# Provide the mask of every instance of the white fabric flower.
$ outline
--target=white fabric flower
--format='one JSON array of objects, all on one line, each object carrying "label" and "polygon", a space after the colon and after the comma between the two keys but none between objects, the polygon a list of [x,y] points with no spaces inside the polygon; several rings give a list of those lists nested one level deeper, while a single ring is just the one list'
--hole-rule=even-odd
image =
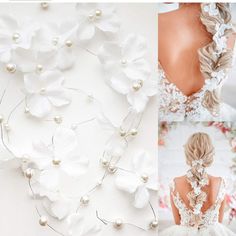
[{"label": "white fabric flower", "polygon": [[90,217],[87,219],[83,216],[77,213],[75,213],[70,215],[69,215],[67,219],[67,224],[69,236],[95,236],[100,235],[101,231],[102,232],[102,225],[97,222],[99,221]]},{"label": "white fabric flower", "polygon": [[55,69],[55,68],[57,64],[56,58],[57,60],[57,51],[55,50],[50,49],[44,50],[39,50],[39,51],[28,49],[19,48],[15,50],[14,51],[12,55],[12,61],[16,64],[18,69],[24,73],[37,72],[41,72]]},{"label": "white fabric flower", "polygon": [[98,56],[106,71],[109,72],[109,75],[116,79],[116,78],[120,73],[124,73],[127,77],[133,80],[138,80],[136,79],[145,80],[150,74],[150,67],[148,63],[145,58],[144,58],[147,52],[147,47],[145,38],[141,36],[137,35],[131,34],[119,45],[119,44],[111,42],[106,43],[101,47],[99,51]]},{"label": "white fabric flower", "polygon": [[145,108],[149,100],[149,97],[154,96],[157,92],[157,81],[153,79],[148,79],[144,81],[140,80],[130,80],[126,75],[122,74],[118,75],[120,76],[112,77],[110,83],[112,88],[118,92],[124,95],[126,95],[128,103],[130,104],[133,109],[137,112],[142,112]]},{"label": "white fabric flower", "polygon": [[215,16],[219,14],[219,10],[216,5],[215,3],[207,3],[209,4],[205,4],[204,9],[205,12],[209,12],[207,13],[211,16]]},{"label": "white fabric flower", "polygon": [[49,190],[53,191],[57,191],[60,186],[60,182],[63,177],[63,173],[68,176],[76,178],[86,173],[88,166],[88,159],[83,156],[79,154],[79,150],[77,138],[75,132],[70,129],[64,128],[58,128],[55,133],[53,137],[53,146],[48,146],[42,142],[34,143],[34,151],[32,156],[34,157],[32,160],[38,167],[41,170],[38,182],[44,187]]},{"label": "white fabric flower", "polygon": [[99,124],[104,130],[111,131],[112,134],[105,146],[105,150],[108,155],[114,157],[119,157],[123,155],[127,146],[127,142],[120,134],[120,128],[112,123],[105,115],[100,113],[100,114],[97,115],[97,120]]},{"label": "white fabric flower", "polygon": [[11,60],[11,56],[12,50],[16,49],[17,48],[23,48],[28,49],[30,48],[32,39],[39,28],[39,26],[35,23],[29,20],[27,20],[23,22],[17,22],[12,16],[6,15],[4,15],[0,17],[0,61],[5,62],[5,63]]},{"label": "white fabric flower", "polygon": [[41,118],[49,114],[51,110],[52,106],[59,107],[69,104],[70,100],[66,92],[66,89],[62,87],[62,85],[64,78],[61,72],[57,71],[47,71],[40,73],[32,73],[24,75],[24,81],[27,103],[28,108],[29,106],[30,113],[34,116]]},{"label": "white fabric flower", "polygon": [[[8,143],[7,145],[10,152],[6,150],[6,149],[0,140],[0,168],[7,169],[15,169],[20,167],[22,162],[21,158],[17,158],[19,157],[23,156],[22,155],[19,150],[17,150],[15,146],[12,146],[12,145]],[[1,132],[0,130],[0,134],[1,136]],[[11,152],[13,153],[10,153]]]},{"label": "white fabric flower", "polygon": [[135,208],[142,208],[146,206],[148,204],[150,196],[149,190],[152,190],[157,191],[158,187],[157,180],[157,166],[154,159],[150,157],[148,153],[144,151],[143,151],[133,158],[133,169],[130,173],[130,171],[123,171],[118,173],[116,180],[116,186],[120,189],[127,192],[135,195],[134,204]]},{"label": "white fabric flower", "polygon": [[65,70],[70,68],[73,66],[75,59],[74,47],[76,39],[75,37],[75,33],[78,27],[78,24],[73,20],[68,20],[59,24],[55,23],[50,23],[45,26],[42,27],[37,38],[35,38],[39,40],[34,40],[34,47],[41,47],[43,41],[43,43],[44,47],[48,49],[52,49],[56,50],[57,54],[56,61],[57,68],[61,70]]},{"label": "white fabric flower", "polygon": [[219,86],[224,80],[226,76],[225,72],[223,71],[225,70],[221,70],[216,72],[216,71],[211,73],[211,76],[212,78],[205,81],[205,85],[207,90],[211,91],[216,89],[220,87]]},{"label": "white fabric flower", "polygon": [[195,215],[199,215],[201,213],[201,209],[203,204],[199,203],[195,205],[193,211],[194,216]]},{"label": "white fabric flower", "polygon": [[117,33],[120,27],[120,23],[115,11],[114,6],[113,4],[103,3],[78,3],[76,6],[78,14],[79,27],[78,28],[77,33],[77,37],[79,41],[84,41],[89,40],[93,38],[97,29],[103,32],[108,33]]},{"label": "white fabric flower", "polygon": [[45,198],[43,200],[43,205],[46,210],[50,215],[59,220],[62,220],[66,218],[72,211],[73,210],[72,206],[72,201],[64,196],[60,194],[60,196],[58,193],[58,198],[53,201],[49,200],[51,199]]},{"label": "white fabric flower", "polygon": [[232,28],[231,24],[222,24],[216,23],[215,27],[216,31],[216,32],[213,37],[213,41],[214,41],[216,45],[217,53],[220,54],[225,51],[225,50],[227,47],[227,37],[225,35],[225,31],[230,29]]}]

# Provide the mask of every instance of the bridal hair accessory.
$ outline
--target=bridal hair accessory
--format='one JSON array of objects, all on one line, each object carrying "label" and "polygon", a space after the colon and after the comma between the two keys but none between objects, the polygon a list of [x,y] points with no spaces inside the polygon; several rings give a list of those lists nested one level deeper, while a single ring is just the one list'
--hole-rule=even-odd
[{"label": "bridal hair accessory", "polygon": [[207,13],[211,16],[214,16],[219,14],[219,12],[218,8],[217,8],[215,3],[209,3],[205,5],[203,9],[204,9],[205,12],[209,12]]},{"label": "bridal hair accessory", "polygon": [[218,89],[220,89],[227,76],[227,72],[232,66],[233,49],[227,47],[227,41],[229,37],[235,30],[233,27],[231,19],[230,7],[228,3],[201,3],[201,8],[202,10],[200,18],[202,23],[206,28],[207,30],[212,36],[213,41],[208,44],[199,50],[200,69],[205,79],[205,83],[204,87],[206,91],[205,91],[203,100],[202,105],[211,112],[213,116],[218,116],[219,114],[220,95]]},{"label": "bridal hair accessory", "polygon": [[187,164],[192,167],[187,171],[187,175],[186,175],[188,183],[190,184],[192,189],[187,195],[192,212],[193,216],[194,216],[192,222],[191,221],[192,226],[198,226],[201,222],[202,218],[202,214],[201,209],[205,201],[206,201],[207,195],[202,189],[209,184],[209,180],[208,175],[206,171],[206,167],[210,166],[213,160],[214,149],[209,136],[205,133],[199,133],[194,134],[190,137],[185,145],[185,152]]},{"label": "bridal hair accessory", "polygon": [[[98,213],[88,218],[81,214],[81,209],[89,206],[95,194],[105,183],[108,177],[117,176],[116,187],[134,195],[134,207],[139,208],[149,207],[151,216],[146,228],[129,223],[120,218],[111,222],[115,229],[121,229],[125,224],[144,230],[156,230],[158,225],[156,213],[150,199],[150,193],[157,190],[156,166],[150,156],[144,150],[133,162],[133,168],[129,170],[120,166],[119,163],[127,150],[130,142],[138,136],[142,118],[150,98],[156,94],[156,81],[151,78],[150,66],[146,58],[147,47],[144,37],[132,34],[119,43],[118,37],[120,22],[114,4],[94,3],[77,3],[76,8],[78,18],[59,24],[51,23],[40,25],[31,21],[19,22],[12,17],[7,15],[0,17],[0,30],[4,33],[0,40],[0,61],[10,77],[20,76],[23,88],[21,89],[23,96],[10,111],[8,115],[0,113],[0,128],[1,140],[0,147],[4,154],[0,158],[1,168],[16,168],[21,169],[28,183],[30,192],[39,218],[38,222],[43,227],[48,227],[56,233],[63,236],[68,235],[72,236],[97,235],[101,233],[102,226],[109,222],[104,220],[102,225]],[[118,124],[114,124],[105,114],[101,101],[91,93],[78,88],[68,86],[68,79],[63,72],[72,68],[75,62],[75,54],[77,50],[81,50],[97,60],[104,68],[104,76],[108,85],[114,90],[126,96],[129,107],[127,113]],[[88,158],[84,154],[78,141],[78,130],[94,121],[98,123],[103,131],[107,130],[111,133],[103,149],[100,162],[102,173],[86,191],[76,196],[71,196],[62,189],[61,185],[65,176],[72,179],[78,179],[87,172],[89,163]],[[38,140],[32,144],[32,149],[25,154],[25,150],[19,151],[11,143],[12,129],[11,122],[16,112],[24,104],[23,112],[27,119],[32,117],[37,118],[33,122],[41,122],[40,125],[49,122],[56,125],[55,132],[49,137],[49,141],[44,140]],[[70,105],[72,98],[71,94],[85,97],[85,104],[95,109],[95,115],[86,119],[76,120],[76,117],[72,116],[73,121],[67,127],[63,124],[67,117],[60,110],[61,114],[55,114],[54,108],[61,108]],[[98,30],[105,38],[95,53],[87,47],[90,41],[95,40]],[[67,232],[59,232],[51,223],[51,217],[60,220],[66,220]],[[10,78],[0,96],[0,106],[5,102],[7,93],[14,79]],[[53,6],[46,2],[40,4],[41,9],[48,12]],[[124,183],[122,177],[127,174],[131,177]],[[143,161],[141,167],[137,160]],[[114,40],[109,36],[115,36]],[[106,41],[112,41],[111,45]]]}]

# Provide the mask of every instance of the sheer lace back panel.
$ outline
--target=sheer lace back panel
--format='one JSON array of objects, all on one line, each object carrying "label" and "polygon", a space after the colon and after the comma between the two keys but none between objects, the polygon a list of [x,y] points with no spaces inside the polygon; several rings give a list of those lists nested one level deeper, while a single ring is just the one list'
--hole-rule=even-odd
[{"label": "sheer lace back panel", "polygon": [[[159,119],[162,121],[182,121],[184,120],[197,121],[220,120],[220,106],[218,113],[213,114],[206,108],[202,105],[203,103],[204,96],[207,91],[211,91],[215,90],[220,94],[221,89],[228,76],[229,70],[223,69],[215,72],[211,74],[212,79],[206,79],[202,88],[197,92],[189,96],[187,96],[180,91],[176,85],[169,80],[160,62],[158,62],[159,92]],[[231,49],[233,53],[233,61],[235,61],[236,46],[234,46],[234,49]],[[222,24],[219,28],[226,27],[231,27],[231,25]],[[224,40],[224,31],[223,31],[220,39]],[[218,40],[215,45],[220,44],[220,40]],[[215,55],[221,55],[216,50]],[[213,38],[216,36],[214,34]]]},{"label": "sheer lace back panel", "polygon": [[[218,222],[219,214],[219,210],[223,200],[224,200],[226,189],[225,182],[222,178],[218,192],[217,197],[213,205],[204,212],[202,212],[201,216],[201,220],[199,224],[198,225],[199,228],[205,227],[216,224]],[[176,191],[175,184],[174,180],[173,180],[170,187],[173,200],[174,203],[179,212],[179,213],[181,220],[180,224],[184,226],[192,227],[195,226],[195,215],[193,214],[193,210],[187,207],[183,200],[182,200],[178,191]]]}]

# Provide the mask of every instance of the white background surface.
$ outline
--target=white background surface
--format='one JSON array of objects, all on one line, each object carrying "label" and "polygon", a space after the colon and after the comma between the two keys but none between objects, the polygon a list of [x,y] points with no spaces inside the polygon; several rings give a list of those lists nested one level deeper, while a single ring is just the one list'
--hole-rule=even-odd
[{"label": "white background surface", "polygon": [[[33,200],[29,197],[27,183],[20,171],[0,170],[0,236],[55,236],[56,234],[48,228],[42,228],[38,223],[38,218],[34,209]],[[74,68],[65,73],[66,81],[66,86],[73,86],[94,94],[103,104],[104,111],[111,120],[119,124],[119,123],[126,113],[128,106],[125,98],[115,92],[105,84],[103,77],[103,72],[97,58],[94,57],[81,50],[76,50],[77,58]],[[105,182],[103,187],[96,193],[92,197],[91,204],[83,211],[90,217],[94,217],[96,208],[104,218],[110,219],[123,218],[125,221],[146,227],[152,219],[152,214],[149,208],[138,210],[131,205],[132,197],[116,189],[114,185],[114,177],[110,175]],[[156,47],[157,43],[156,30],[156,24],[157,4],[117,4],[118,14],[122,20],[122,30],[124,35],[130,32],[141,34],[147,38],[150,50],[149,58],[152,63],[153,71],[156,67]],[[100,127],[93,122],[78,129],[78,135],[83,151],[88,154],[91,163],[89,173],[79,181],[70,184],[66,187],[72,190],[76,194],[86,191],[96,182],[103,172],[98,162],[109,134],[102,131]],[[19,148],[24,150],[29,148],[33,139],[43,137],[43,139],[48,139],[55,129],[56,124],[48,122],[39,122],[25,116],[23,107],[21,105],[10,122],[11,129],[10,136],[11,142]],[[25,3],[0,3],[0,14],[5,13],[13,13],[15,17],[20,18],[24,16],[29,16],[40,22],[56,21],[59,22],[70,16],[72,17],[76,15],[74,4],[69,3],[51,4],[47,11],[42,11],[39,4]],[[157,115],[155,98],[150,103],[145,113],[138,137],[131,144],[125,157],[121,162],[121,166],[128,168],[133,154],[134,150],[138,148],[146,148],[156,159]],[[73,101],[71,105],[64,109],[55,110],[54,115],[60,114],[64,117],[64,126],[68,125],[74,122],[85,120],[94,116],[94,109],[93,105],[89,106],[84,96],[73,94]],[[12,76],[5,73],[4,69],[0,67],[0,93],[5,85],[8,77],[12,77],[12,83],[3,104],[0,108],[0,113],[7,115],[12,108],[21,97],[22,99],[22,94],[18,89],[22,87],[21,80],[17,75]],[[118,235],[122,236],[133,235],[139,236],[150,235],[156,235],[154,232],[146,233],[134,228],[127,226],[118,233],[110,227],[104,229],[102,236],[113,236]],[[63,231],[63,226],[59,226],[56,221],[53,225]],[[157,198],[153,196],[152,199],[153,204],[157,205]]]}]

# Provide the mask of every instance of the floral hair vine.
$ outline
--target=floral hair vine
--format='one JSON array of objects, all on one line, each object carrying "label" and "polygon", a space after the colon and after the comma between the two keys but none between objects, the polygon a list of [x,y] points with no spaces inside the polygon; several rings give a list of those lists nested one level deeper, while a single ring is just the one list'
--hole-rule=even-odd
[{"label": "floral hair vine", "polygon": [[[13,106],[8,115],[4,114],[0,115],[1,147],[10,155],[8,159],[0,160],[0,164],[11,166],[13,164],[22,170],[27,180],[39,219],[39,225],[48,227],[56,233],[60,235],[80,236],[101,233],[101,225],[107,225],[111,223],[116,229],[120,229],[126,224],[144,230],[157,229],[158,222],[155,210],[150,200],[150,193],[157,190],[155,162],[146,151],[142,151],[133,158],[131,170],[118,165],[124,155],[130,143],[139,133],[139,129],[143,114],[150,98],[156,94],[156,81],[151,78],[151,71],[146,56],[147,48],[145,39],[141,36],[132,34],[118,42],[110,41],[102,44],[97,53],[85,47],[83,43],[93,40],[97,31],[103,32],[105,36],[109,34],[117,35],[120,28],[120,22],[113,4],[87,3],[77,3],[76,8],[78,15],[78,23],[74,20],[57,25],[53,23],[42,26],[35,22],[27,20],[20,22],[7,15],[0,17],[1,30],[6,31],[4,42],[0,47],[0,61],[11,76],[22,76],[23,91],[23,97]],[[107,84],[115,91],[125,96],[130,107],[126,115],[119,125],[113,123],[105,114],[101,101],[92,94],[79,88],[68,86],[64,71],[68,70],[74,65],[76,47],[97,58],[99,63],[103,66]],[[92,195],[105,184],[105,179],[115,174],[115,184],[118,189],[130,193],[134,196],[134,207],[139,208],[150,207],[153,217],[147,229],[119,219],[112,221],[106,220],[100,217],[97,211],[94,215],[95,220],[89,220],[80,213],[80,209],[89,205]],[[61,179],[66,175],[71,178],[78,178],[86,173],[88,168],[88,159],[78,148],[77,130],[82,126],[96,121],[102,129],[111,132],[100,159],[100,164],[103,169],[103,173],[88,190],[79,196],[70,196],[61,191],[60,186]],[[56,126],[50,142],[41,141],[33,142],[31,153],[26,153],[18,150],[10,144],[12,132],[11,122],[16,112],[24,104],[24,112],[27,118],[35,117],[42,122],[53,122]],[[56,107],[61,109],[71,104],[71,93],[84,96],[89,104],[94,106],[94,110],[98,110],[98,114],[80,121],[74,120],[69,127],[63,127],[64,115],[51,115]],[[61,220],[65,220],[69,231],[63,234],[51,224],[49,216]],[[10,88],[11,84],[9,79],[0,97],[0,109],[4,102],[7,92]],[[43,2],[39,4],[43,10],[49,10],[50,6],[48,2]],[[43,38],[38,38],[39,29],[45,33]],[[130,182],[135,178],[136,184],[131,187]],[[9,23],[15,26],[13,28],[9,27]],[[141,169],[138,162],[143,163]],[[47,212],[42,215],[42,209]]]}]

